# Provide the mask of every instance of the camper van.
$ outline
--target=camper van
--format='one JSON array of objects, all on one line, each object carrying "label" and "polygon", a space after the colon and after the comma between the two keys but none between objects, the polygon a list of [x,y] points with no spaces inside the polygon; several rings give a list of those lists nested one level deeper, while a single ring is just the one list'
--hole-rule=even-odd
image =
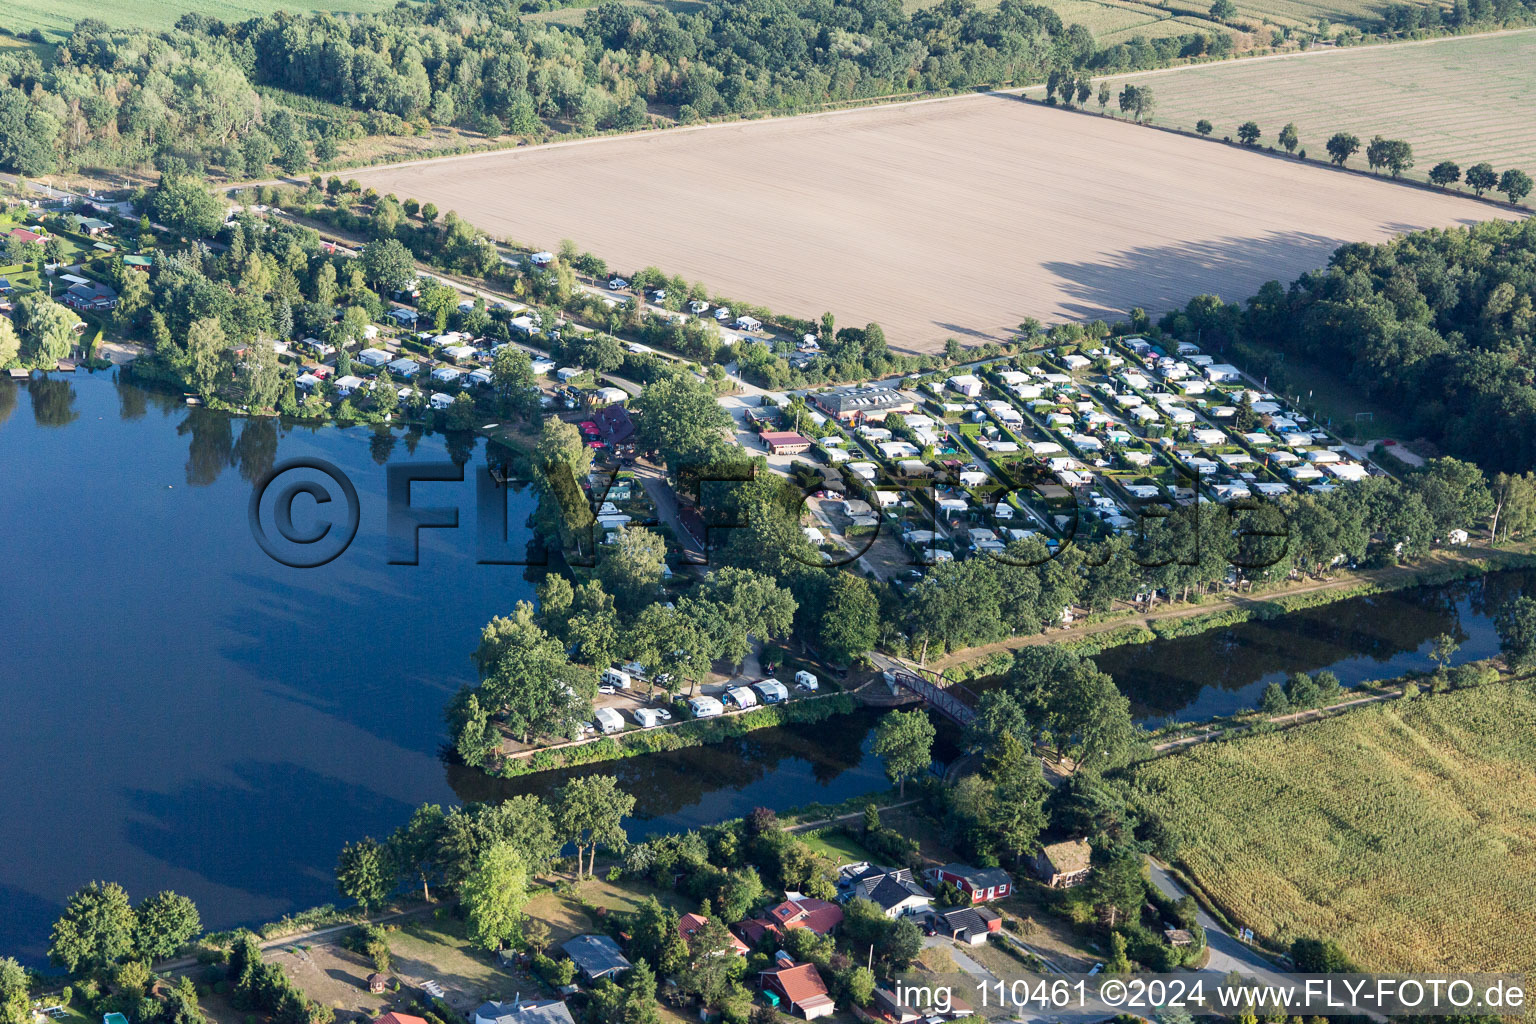
[{"label": "camper van", "polygon": [[810,692],[817,692],[820,683],[814,674],[803,670],[796,672],[795,679],[796,686],[801,689]]},{"label": "camper van", "polygon": [[638,725],[642,728],[650,729],[657,726],[671,718],[671,713],[663,709],[651,708],[636,708],[632,713]]},{"label": "camper van", "polygon": [[595,722],[598,730],[605,734],[610,734],[622,731],[624,727],[624,722],[621,714],[613,708],[598,708],[595,712]]},{"label": "camper van", "polygon": [[612,686],[619,689],[628,690],[632,685],[632,679],[629,673],[616,668],[608,668],[603,674],[601,681],[603,685]]},{"label": "camper van", "polygon": [[705,718],[718,716],[722,714],[724,709],[720,701],[713,697],[700,695],[689,699],[688,704],[694,718]]}]

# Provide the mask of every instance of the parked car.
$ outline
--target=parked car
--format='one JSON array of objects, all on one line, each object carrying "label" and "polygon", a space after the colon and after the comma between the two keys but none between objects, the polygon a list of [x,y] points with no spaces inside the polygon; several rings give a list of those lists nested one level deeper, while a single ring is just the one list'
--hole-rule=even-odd
[{"label": "parked car", "polygon": [[613,290],[622,290],[629,287],[629,282],[622,278],[617,276],[612,276],[608,282],[608,287]]}]

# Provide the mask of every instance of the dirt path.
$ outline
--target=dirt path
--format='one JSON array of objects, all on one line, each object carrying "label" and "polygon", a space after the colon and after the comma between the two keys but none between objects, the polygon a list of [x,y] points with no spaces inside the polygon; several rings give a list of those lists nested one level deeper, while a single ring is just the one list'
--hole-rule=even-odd
[{"label": "dirt path", "polygon": [[1086,624],[1051,630],[1045,633],[1013,637],[991,644],[963,649],[929,662],[925,667],[940,672],[953,667],[982,660],[992,655],[1034,645],[1066,643],[1129,626],[1151,627],[1154,622],[1179,620],[1252,607],[1274,600],[1315,593],[1353,588],[1368,583],[1388,590],[1407,585],[1433,569],[1470,564],[1475,557],[1498,557],[1511,551],[1476,547],[1437,551],[1420,564],[1343,573],[1330,579],[1315,580],[1263,590],[1250,595],[1234,595],[1201,604],[1165,605],[1162,609]]},{"label": "dirt path", "polygon": [[[263,952],[288,946],[312,944],[321,941],[330,940],[351,929],[357,927],[360,922],[348,922],[294,933],[276,938],[259,940],[258,946]],[[454,900],[447,903],[425,904],[404,910],[369,916],[366,921],[375,924],[381,924],[421,916],[433,911],[442,906],[452,905]],[[176,960],[155,965],[156,972],[163,974],[185,970],[199,965],[197,957],[184,957]]]},{"label": "dirt path", "polygon": [[[842,815],[794,824],[784,829],[789,832],[800,832],[844,821],[859,820],[863,818],[865,812],[861,810]],[[881,813],[920,804],[922,798],[913,798],[891,804],[878,806]]]},{"label": "dirt path", "polygon": [[[1327,717],[1354,707],[1400,698],[1400,694],[1393,692],[1381,692],[1318,708],[1312,708],[1270,717],[1263,721],[1281,728],[1288,728],[1302,723]],[[1232,727],[1215,727],[1205,732],[1154,745],[1154,752],[1161,753],[1217,740],[1224,736]],[[1246,728],[1249,723],[1245,723],[1241,728]]]}]

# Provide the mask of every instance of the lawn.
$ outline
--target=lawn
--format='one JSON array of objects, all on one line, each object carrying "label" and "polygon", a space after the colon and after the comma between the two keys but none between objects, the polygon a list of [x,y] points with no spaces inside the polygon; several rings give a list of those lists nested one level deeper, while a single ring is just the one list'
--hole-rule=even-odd
[{"label": "lawn", "polygon": [[1536,697],[1528,687],[1498,686],[1378,705],[1289,730],[1201,747],[1147,763],[1135,771],[1130,782],[1140,801],[1183,839],[1180,860],[1208,894],[1236,920],[1282,945],[1298,937],[1331,937],[1366,970],[1528,970],[1536,966],[1536,899],[1529,882],[1536,869],[1536,822],[1528,796],[1536,782]]},{"label": "lawn", "polygon": [[413,920],[387,935],[393,959],[393,973],[406,984],[418,987],[424,980],[437,980],[447,992],[447,1001],[457,1009],[468,1009],[487,999],[509,996],[519,987],[528,990],[534,985],[530,978],[494,965],[487,954],[471,945],[466,936],[464,922],[447,910],[439,915]]},{"label": "lawn", "polygon": [[643,905],[648,897],[654,896],[662,905],[680,910],[686,909],[683,901],[674,890],[664,889],[634,880],[627,880],[621,884],[609,882],[599,877],[580,882],[582,895],[587,903],[613,912],[633,913]]},{"label": "lawn", "polygon": [[833,828],[828,828],[815,835],[806,834],[801,836],[808,846],[821,855],[832,859],[839,864],[864,861],[872,861],[876,859],[849,835]]},{"label": "lawn", "polygon": [[523,911],[530,918],[541,921],[549,926],[551,945],[558,945],[577,935],[592,931],[594,927],[592,920],[584,910],[570,901],[550,891],[546,891],[530,900]]},{"label": "lawn", "polygon": [[1408,419],[1396,408],[1371,399],[1342,379],[1337,369],[1304,360],[1292,353],[1286,353],[1284,371],[1288,385],[1284,397],[1294,406],[1320,422],[1337,430],[1346,430],[1351,423],[1357,439],[1367,441],[1389,437],[1411,440],[1412,434]]},{"label": "lawn", "polygon": [[[1122,76],[1108,80],[1116,94],[1126,80],[1151,87],[1156,98],[1155,123],[1189,129],[1202,118],[1213,122],[1215,139],[1234,135],[1239,124],[1253,119],[1264,133],[1260,145],[1277,146],[1278,133],[1286,123],[1296,123],[1302,148],[1315,160],[1327,160],[1325,142],[1335,132],[1347,130],[1365,142],[1378,133],[1410,142],[1416,162],[1408,177],[1422,179],[1438,160],[1453,160],[1463,168],[1484,160],[1499,170],[1514,166],[1536,174],[1536,133],[1529,129],[1536,115],[1536,30],[1503,35],[1456,37],[1427,43],[1313,51],[1293,57],[1201,65],[1163,74]],[[1366,166],[1363,150],[1352,159],[1352,166]]]},{"label": "lawn", "polygon": [[51,3],[46,0],[10,0],[0,15],[0,27],[20,35],[38,28],[55,40],[65,37],[79,18],[87,16],[100,19],[115,28],[139,28],[158,31],[172,28],[179,17],[188,12],[200,13],[231,22],[237,22],[263,16],[279,10],[323,10],[341,12],[361,12],[382,11],[395,6],[395,0],[328,0],[322,3],[288,2],[284,0],[115,0],[111,3],[92,4],[84,8]]}]

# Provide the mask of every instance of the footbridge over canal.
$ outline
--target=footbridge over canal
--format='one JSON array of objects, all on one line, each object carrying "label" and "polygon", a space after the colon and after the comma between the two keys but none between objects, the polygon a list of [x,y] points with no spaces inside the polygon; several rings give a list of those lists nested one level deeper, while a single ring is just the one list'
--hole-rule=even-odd
[{"label": "footbridge over canal", "polygon": [[872,652],[870,658],[883,675],[872,683],[861,694],[866,703],[874,705],[892,705],[922,702],[937,713],[964,729],[976,720],[978,697],[965,686],[948,680],[944,675],[899,659]]}]

